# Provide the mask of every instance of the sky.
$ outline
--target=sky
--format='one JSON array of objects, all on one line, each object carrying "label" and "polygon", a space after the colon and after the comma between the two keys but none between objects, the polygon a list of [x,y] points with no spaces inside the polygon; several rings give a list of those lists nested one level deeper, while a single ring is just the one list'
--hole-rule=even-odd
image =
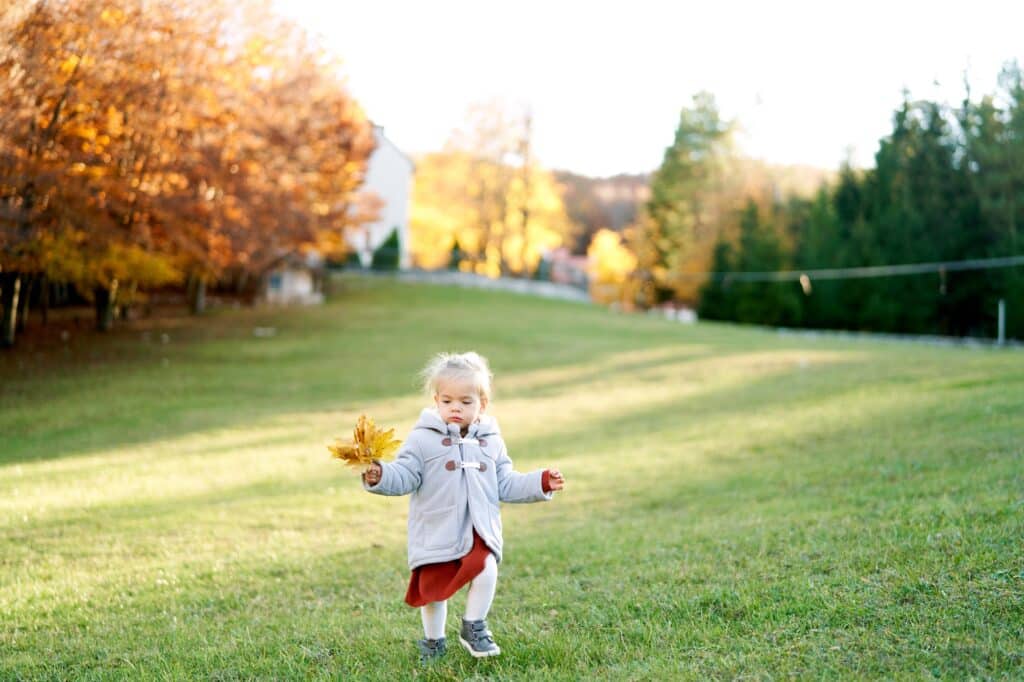
[{"label": "sky", "polygon": [[680,111],[700,89],[714,93],[723,116],[739,123],[738,143],[745,154],[775,163],[837,168],[845,158],[862,167],[872,166],[878,140],[890,131],[892,116],[907,88],[912,98],[958,103],[963,100],[965,73],[974,97],[995,92],[1001,65],[1013,58],[1024,64],[1024,0],[958,0],[763,1],[597,0],[413,0],[278,0],[274,6],[321,38],[325,47],[342,59],[347,86],[369,115],[401,149],[413,155],[441,149],[472,103],[497,97],[533,111],[534,153],[543,166],[594,176],[647,172],[656,169],[673,137]]}]

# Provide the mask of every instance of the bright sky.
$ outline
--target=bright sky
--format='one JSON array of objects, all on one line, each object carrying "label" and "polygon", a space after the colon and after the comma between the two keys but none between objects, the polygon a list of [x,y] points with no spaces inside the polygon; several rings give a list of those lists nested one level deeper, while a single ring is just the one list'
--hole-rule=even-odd
[{"label": "bright sky", "polygon": [[679,112],[701,88],[714,93],[725,116],[739,119],[744,131],[739,141],[747,154],[780,163],[804,163],[835,169],[849,152],[856,165],[872,165],[878,139],[891,130],[891,117],[906,87],[913,97],[958,103],[963,97],[963,76],[968,73],[973,93],[993,93],[1002,63],[1015,58],[1024,64],[1024,3],[1019,0],[862,0],[858,2],[781,0],[696,2],[677,0],[334,0],[277,0],[281,10],[324,38],[325,45],[343,58],[350,91],[396,144],[412,154],[440,149],[452,130],[461,124],[470,103],[497,96],[533,108],[535,153],[544,166],[597,176],[654,170],[672,140]]}]

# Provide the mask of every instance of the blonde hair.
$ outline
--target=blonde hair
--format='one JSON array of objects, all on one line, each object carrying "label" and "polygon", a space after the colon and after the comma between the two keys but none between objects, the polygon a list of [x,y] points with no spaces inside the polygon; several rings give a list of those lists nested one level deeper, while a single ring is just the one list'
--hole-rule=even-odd
[{"label": "blonde hair", "polygon": [[486,359],[473,351],[465,353],[440,353],[433,357],[421,373],[424,382],[423,386],[426,393],[431,396],[436,395],[441,379],[470,380],[481,396],[489,401],[491,394],[491,380],[493,376],[490,370]]}]

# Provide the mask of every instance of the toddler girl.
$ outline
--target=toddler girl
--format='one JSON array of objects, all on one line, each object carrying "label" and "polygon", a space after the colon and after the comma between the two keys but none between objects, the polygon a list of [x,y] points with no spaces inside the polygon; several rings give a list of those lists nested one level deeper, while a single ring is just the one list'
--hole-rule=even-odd
[{"label": "toddler girl", "polygon": [[497,656],[500,652],[485,621],[496,589],[497,565],[501,560],[503,539],[499,502],[532,502],[552,499],[552,492],[564,488],[564,478],[556,468],[523,473],[514,471],[495,419],[484,414],[489,401],[491,374],[485,358],[471,352],[460,354],[440,354],[424,369],[425,387],[437,406],[425,409],[393,462],[375,461],[362,475],[365,490],[384,495],[411,495],[408,522],[408,560],[412,573],[405,600],[410,606],[420,607],[425,637],[417,643],[424,661],[444,655],[446,648],[445,627],[448,599],[465,584],[470,583],[459,642],[475,657]]}]

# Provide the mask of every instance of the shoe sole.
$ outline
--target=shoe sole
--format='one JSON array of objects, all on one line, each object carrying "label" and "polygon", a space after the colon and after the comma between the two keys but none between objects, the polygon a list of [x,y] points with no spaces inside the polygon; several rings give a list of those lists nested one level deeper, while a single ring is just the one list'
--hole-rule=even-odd
[{"label": "shoe sole", "polygon": [[500,648],[496,644],[493,652],[476,652],[467,641],[460,636],[459,640],[463,647],[475,658],[498,656],[500,653]]}]

